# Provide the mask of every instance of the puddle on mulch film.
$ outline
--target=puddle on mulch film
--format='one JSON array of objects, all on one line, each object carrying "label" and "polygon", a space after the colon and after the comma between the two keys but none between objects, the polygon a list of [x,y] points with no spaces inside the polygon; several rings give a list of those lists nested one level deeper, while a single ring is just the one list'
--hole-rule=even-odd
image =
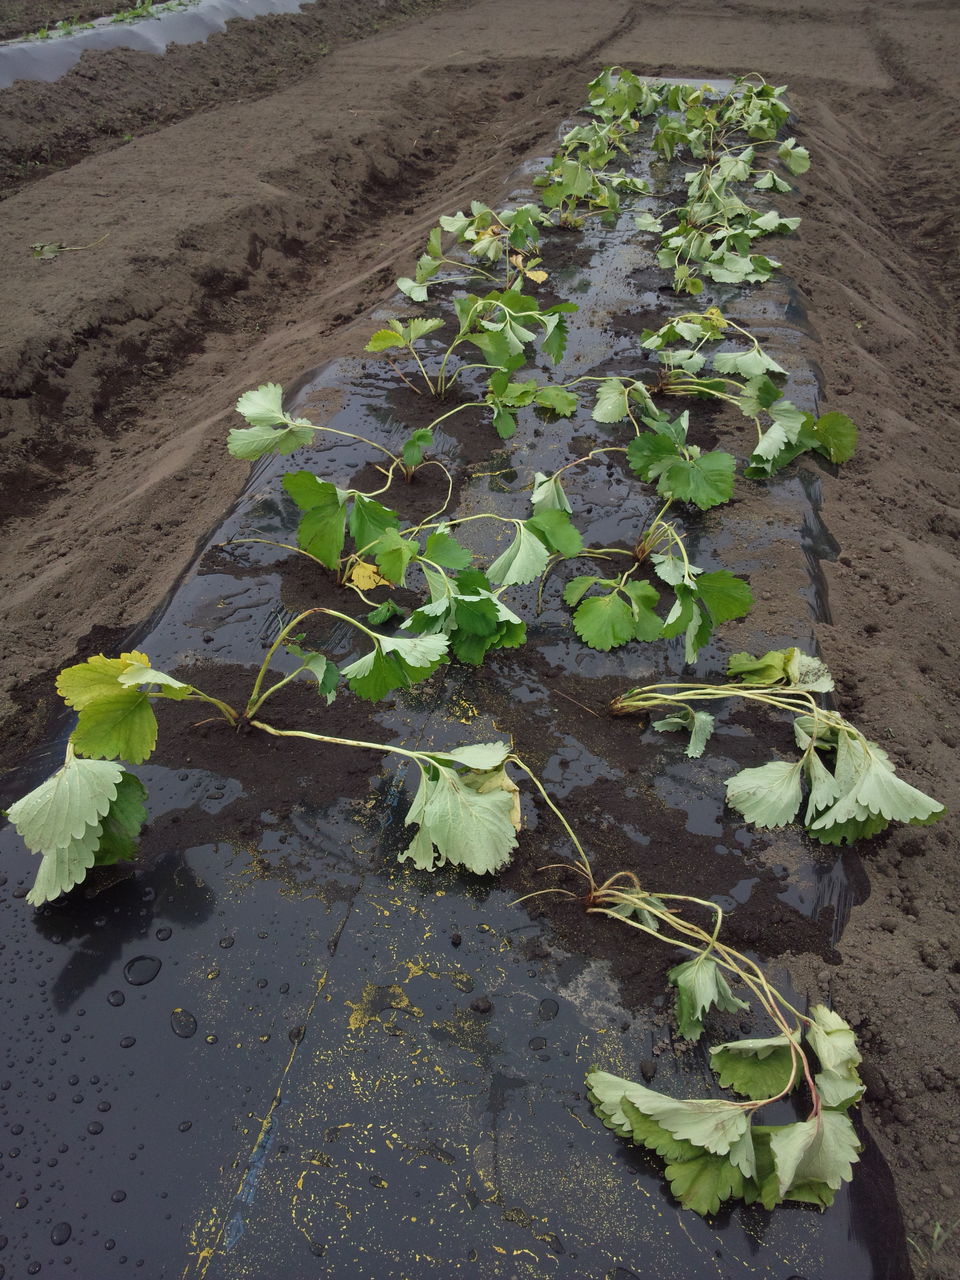
[{"label": "puddle on mulch film", "polygon": [[[831,1211],[735,1209],[708,1223],[672,1203],[656,1160],[612,1137],[589,1112],[582,1076],[593,1063],[636,1079],[641,1062],[658,1090],[690,1096],[711,1087],[702,1052],[675,1053],[662,987],[667,958],[554,898],[525,910],[512,900],[550,882],[533,869],[566,854],[561,835],[527,797],[521,849],[504,883],[404,871],[395,862],[407,800],[404,772],[360,752],[293,750],[191,727],[182,707],[165,708],[160,751],[140,772],[150,787],[152,821],[136,876],[32,913],[21,900],[36,868],[7,830],[0,838],[13,896],[4,905],[6,1024],[13,1028],[0,1088],[9,1209],[1,1264],[56,1266],[56,1275],[109,1277],[141,1264],[150,1276],[253,1277],[271,1274],[280,1255],[291,1278],[323,1275],[638,1276],[899,1277],[907,1268],[890,1177],[871,1145]],[[528,645],[493,656],[480,671],[452,666],[396,702],[358,709],[347,694],[322,716],[326,731],[419,745],[491,740],[508,732],[579,826],[602,873],[633,865],[648,886],[712,896],[730,910],[728,937],[768,958],[786,949],[830,952],[852,894],[853,855],[809,850],[795,833],[759,833],[729,821],[720,780],[778,738],[774,724],[728,713],[703,761],[686,761],[680,742],[594,715],[618,689],[680,672],[675,643],[595,653],[574,639],[555,573],[537,616],[534,587],[511,589],[508,603],[529,620]],[[310,602],[342,604],[340,594],[289,551],[231,540],[252,535],[291,541],[297,515],[278,484],[283,472],[306,464],[343,486],[371,461],[366,447],[332,437],[314,455],[267,461],[137,643],[164,669],[198,668],[197,681],[226,693],[287,618]],[[816,476],[799,468],[771,483],[759,501],[743,501],[693,520],[687,532],[694,562],[750,575],[756,589],[785,545],[801,617],[790,635],[762,634],[763,603],[739,639],[729,624],[701,655],[697,674],[714,673],[732,647],[813,644],[812,622],[829,608],[818,561],[836,550],[820,518]],[[571,261],[552,275],[558,293],[578,301],[567,359],[551,378],[637,367],[639,316],[687,309],[663,289],[627,214],[618,230],[552,236],[544,257]],[[446,422],[437,451],[459,470],[454,513],[527,514],[529,479],[620,435],[581,412],[570,422],[527,421],[505,446],[469,411]],[[372,363],[340,361],[305,377],[290,397],[296,412],[322,401],[325,424],[397,444],[431,407]],[[817,404],[810,333],[796,297],[782,281],[745,295],[725,288],[699,301],[723,306],[793,372],[787,394],[805,408]],[[577,522],[589,545],[628,539],[650,508],[649,496],[603,460],[567,474]],[[401,511],[439,507],[444,490],[427,474],[394,499]],[[749,446],[700,405],[691,415],[705,442],[716,433],[742,457]],[[302,724],[317,706],[293,686],[275,718]],[[337,658],[350,651],[348,628],[338,624],[322,637]],[[486,557],[493,549],[470,524],[459,531]]]}]

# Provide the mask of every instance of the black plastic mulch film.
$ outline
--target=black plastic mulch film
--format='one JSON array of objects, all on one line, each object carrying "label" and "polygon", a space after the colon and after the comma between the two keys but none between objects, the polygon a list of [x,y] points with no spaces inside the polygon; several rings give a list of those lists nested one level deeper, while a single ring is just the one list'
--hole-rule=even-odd
[{"label": "black plastic mulch film", "polygon": [[[398,867],[408,794],[404,771],[370,754],[371,789],[364,803],[312,803],[310,745],[305,743],[295,805],[281,817],[264,794],[260,828],[250,840],[178,847],[171,814],[227,815],[243,784],[204,770],[200,745],[179,767],[150,763],[135,770],[149,786],[151,819],[142,862],[128,880],[33,911],[22,900],[37,866],[9,827],[2,832],[4,1047],[0,1072],[0,1276],[217,1280],[448,1276],[672,1280],[676,1277],[879,1280],[910,1272],[890,1175],[870,1141],[832,1209],[735,1207],[708,1221],[675,1205],[656,1159],[616,1138],[591,1114],[583,1076],[592,1065],[636,1079],[641,1059],[657,1061],[655,1088],[682,1097],[712,1087],[704,1052],[673,1054],[664,1000],[638,1013],[627,1009],[605,963],[566,951],[497,881]],[[735,822],[723,806],[724,746],[744,730],[722,724],[703,761],[687,761],[676,735],[643,737],[660,775],[643,779],[622,759],[577,739],[563,675],[608,690],[677,676],[680,641],[594,652],[575,639],[555,574],[537,616],[535,587],[510,589],[504,599],[529,622],[527,647],[493,654],[479,671],[451,666],[374,714],[385,740],[415,748],[501,739],[517,715],[544,734],[543,779],[557,801],[603,777],[638,795],[635,824],[625,836],[643,873],[645,796],[676,812],[683,829],[709,842],[714,897],[734,912],[762,877],[776,877],[778,897],[812,917],[833,908],[838,931],[850,901],[853,855],[811,854],[795,832],[777,833],[776,865],[763,860],[772,838]],[[297,514],[279,486],[281,474],[305,465],[344,486],[371,458],[366,447],[325,436],[313,450],[259,464],[242,499],[212,535],[157,616],[132,639],[163,670],[204,662],[251,667],[281,624],[287,551],[244,543],[203,562],[210,547],[253,533],[291,541]],[[637,316],[691,309],[671,292],[628,208],[616,229],[588,229],[550,287],[578,304],[563,365],[539,369],[548,381],[638,368]],[[764,502],[727,506],[687,524],[692,560],[760,579],[770,547],[789,548],[810,607],[791,635],[762,635],[763,600],[745,625],[756,649],[791,643],[811,649],[813,620],[828,609],[818,561],[837,550],[820,519],[814,473],[796,465],[765,485]],[[623,443],[623,427],[600,427],[583,407],[572,420],[544,424],[531,415],[505,446],[485,422],[491,453],[480,463],[463,464],[455,436],[437,432],[439,454],[460,469],[456,516],[484,509],[525,518],[533,471],[551,472],[595,442]],[[760,288],[713,287],[695,305],[719,305],[793,371],[785,393],[805,410],[816,408],[815,338],[795,294],[781,275]],[[389,408],[397,377],[374,359],[336,361],[304,379],[286,407],[301,412],[319,398],[340,406],[319,420],[397,446],[406,433]],[[565,476],[576,520],[589,546],[629,539],[654,510],[655,494],[600,459]],[[22,794],[62,758],[63,732],[9,782],[5,804]],[[699,657],[697,676],[720,672],[731,643],[725,627]],[[521,844],[538,841],[538,811],[527,793]],[[503,202],[524,201],[533,164]],[[569,855],[551,834],[540,862]]]}]

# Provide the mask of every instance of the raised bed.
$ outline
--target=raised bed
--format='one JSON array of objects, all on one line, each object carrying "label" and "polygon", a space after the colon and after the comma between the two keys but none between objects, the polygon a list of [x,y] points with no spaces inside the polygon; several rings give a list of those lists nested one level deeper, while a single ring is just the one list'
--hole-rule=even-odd
[{"label": "raised bed", "polygon": [[[4,862],[21,878],[6,920],[24,1034],[11,1047],[9,1124],[20,1145],[10,1182],[22,1200],[7,1247],[23,1269],[38,1263],[63,1275],[122,1274],[139,1263],[149,1275],[264,1275],[280,1256],[291,1276],[470,1272],[481,1275],[694,1275],[714,1265],[725,1274],[901,1276],[907,1264],[888,1177],[871,1147],[827,1214],[799,1205],[743,1208],[706,1220],[677,1209],[661,1179],[661,1164],[606,1132],[592,1114],[582,1080],[593,1063],[679,1097],[703,1092],[710,1078],[705,1054],[684,1048],[671,1029],[658,948],[556,896],[516,907],[514,898],[552,884],[535,868],[570,855],[563,832],[531,792],[524,795],[524,830],[505,884],[399,867],[392,856],[404,843],[405,772],[387,769],[371,794],[372,757],[361,752],[237,736],[221,724],[194,728],[195,707],[167,707],[159,752],[138,771],[151,790],[151,822],[134,877],[105,868],[69,898],[30,914],[21,898],[34,867],[4,831]],[[755,734],[786,749],[764,720],[730,711],[705,758],[688,761],[681,742],[602,715],[607,700],[630,685],[682,677],[680,641],[594,652],[576,640],[555,574],[537,611],[536,586],[512,587],[504,599],[528,624],[527,645],[491,655],[483,667],[445,666],[426,685],[369,708],[344,696],[322,715],[323,733],[440,750],[510,735],[574,822],[600,875],[630,867],[649,888],[697,893],[730,908],[728,937],[767,960],[788,951],[821,954],[826,962],[859,878],[853,855],[809,845],[795,831],[757,832],[724,808],[722,778],[757,760]],[[251,664],[295,613],[318,604],[341,609],[344,596],[312,563],[248,536],[291,542],[297,514],[279,481],[291,460],[259,463],[246,496],[213,535],[160,614],[136,641],[160,668],[237,699]],[[817,563],[832,545],[819,515],[815,472],[795,468],[717,512],[686,516],[688,545],[697,565],[742,573],[776,608],[727,625],[699,654],[696,674],[714,674],[731,648],[811,647],[811,620],[828,608]],[[690,307],[673,299],[627,212],[613,229],[549,235],[551,288],[578,301],[562,374],[601,376],[637,360],[637,330]],[[518,434],[501,444],[478,410],[453,417],[435,449],[456,474],[455,519],[486,511],[523,519],[529,482],[616,436],[582,411],[568,422],[521,418]],[[381,365],[362,360],[326,366],[303,380],[286,407],[396,448],[429,406]],[[787,392],[801,409],[816,411],[815,338],[788,284],[774,284],[757,301],[734,286],[697,300],[719,305],[791,371]],[[607,457],[568,483],[578,525],[591,546],[627,541],[659,501]],[[305,464],[344,485],[369,477],[369,449],[330,437]],[[701,404],[690,415],[697,440],[748,453],[729,423]],[[316,718],[315,694],[296,683],[277,696],[273,715],[292,725]],[[309,635],[340,662],[351,653],[350,631],[341,626]],[[421,471],[408,490],[420,517],[444,497]],[[12,783],[11,799],[48,768],[62,741]],[[482,536],[469,544],[486,562],[503,544]],[[717,1024],[731,1035],[752,1033],[740,1016]]]}]

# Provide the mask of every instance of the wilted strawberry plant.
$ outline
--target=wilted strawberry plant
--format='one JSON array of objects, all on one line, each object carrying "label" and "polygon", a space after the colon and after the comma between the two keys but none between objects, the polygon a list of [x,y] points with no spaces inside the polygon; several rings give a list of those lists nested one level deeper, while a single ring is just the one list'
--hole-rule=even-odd
[{"label": "wilted strawberry plant", "polygon": [[[778,382],[787,377],[786,370],[762,350],[756,337],[713,307],[702,313],[686,313],[668,322],[655,331],[643,330],[640,346],[656,352],[663,371],[655,383],[645,387],[649,395],[689,396],[729,403],[755,424],[758,438],[745,470],[746,476],[759,479],[776,474],[803,452],[817,452],[835,464],[848,461],[854,454],[858,435],[856,426],[848,416],[834,411],[818,416],[802,411],[783,396]],[[708,344],[732,341],[749,343],[745,350],[713,351]]]},{"label": "wilted strawberry plant", "polygon": [[778,828],[795,820],[807,795],[802,821],[807,833],[824,844],[842,844],[881,833],[893,821],[925,825],[944,815],[944,806],[898,777],[888,754],[837,712],[823,707],[816,696],[834,690],[833,678],[822,662],[793,647],[755,657],[747,653],[733,654],[728,665],[729,682],[722,684],[657,684],[630,690],[614,699],[610,709],[614,715],[644,714],[658,708],[668,713],[651,726],[659,731],[685,731],[691,736],[686,754],[701,757],[715,726],[714,717],[694,705],[735,697],[793,715],[795,739],[801,756],[795,760],[777,760],[738,772],[726,781],[726,802],[748,821],[762,828]]},{"label": "wilted strawberry plant", "polygon": [[[663,1157],[670,1189],[682,1206],[705,1215],[715,1214],[725,1202],[737,1199],[771,1209],[788,1200],[829,1207],[842,1183],[849,1181],[861,1146],[848,1112],[865,1091],[857,1069],[861,1059],[852,1029],[838,1014],[819,1004],[802,1013],[770,982],[759,963],[721,941],[723,910],[717,903],[682,893],[647,890],[635,873],[623,870],[598,884],[583,846],[564,814],[545,796],[575,848],[574,870],[585,880],[584,905],[589,912],[602,915],[690,956],[669,970],[667,980],[676,990],[674,1017],[681,1038],[695,1043],[703,1036],[710,1010],[731,1013],[749,1012],[752,1001],[772,1025],[773,1035],[722,1042],[710,1048],[710,1063],[719,1085],[739,1097],[676,1098],[595,1068],[585,1078],[591,1103],[600,1120],[615,1133]],[[760,1110],[788,1099],[798,1101],[806,1093],[806,1117],[788,1123],[758,1123]],[[554,893],[577,900],[578,895],[567,889],[548,889],[528,896]],[[708,925],[699,924],[696,915],[707,915]]]},{"label": "wilted strawberry plant", "polygon": [[[192,685],[153,668],[146,654],[133,650],[111,659],[100,654],[61,672],[56,683],[61,697],[78,715],[61,768],[39,786],[9,807],[7,815],[30,850],[42,856],[38,874],[26,900],[37,907],[80,884],[91,867],[135,858],[141,827],[147,818],[145,785],[125,766],[141,764],[152,755],[158,739],[157,702],[198,702],[213,708],[230,728],[328,745],[366,748],[416,762],[421,781],[405,822],[419,827],[404,854],[420,866],[449,862],[479,873],[494,871],[510,858],[519,828],[517,789],[504,770],[512,751],[506,742],[471,745],[450,750],[415,751],[399,746],[274,725],[261,718],[265,702],[300,675],[314,680],[319,697],[329,705],[342,679],[356,696],[376,702],[393,689],[408,687],[427,678],[448,655],[446,635],[383,636],[332,610],[309,610],[284,627],[265,656],[243,707],[238,709]],[[326,614],[357,628],[373,646],[362,656],[338,667],[321,653],[303,648],[294,637],[295,630],[312,614]],[[270,665],[281,645],[299,661],[292,673],[270,676]]]}]

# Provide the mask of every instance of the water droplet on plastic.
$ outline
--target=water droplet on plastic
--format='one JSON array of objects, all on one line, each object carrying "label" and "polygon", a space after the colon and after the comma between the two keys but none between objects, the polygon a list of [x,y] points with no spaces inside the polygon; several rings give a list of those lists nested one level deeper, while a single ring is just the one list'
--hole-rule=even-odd
[{"label": "water droplet on plastic", "polygon": [[539,1005],[539,1016],[542,1021],[549,1021],[556,1017],[559,1011],[559,1006],[557,1001],[549,998],[544,998]]},{"label": "water droplet on plastic", "polygon": [[175,1034],[184,1039],[192,1037],[196,1033],[198,1026],[196,1019],[190,1012],[181,1008],[176,1008],[171,1012],[170,1021],[171,1027]]},{"label": "water droplet on plastic", "polygon": [[116,1190],[111,1195],[111,1201],[114,1203],[122,1203],[126,1198],[126,1192],[122,1190]]},{"label": "water droplet on plastic", "polygon": [[109,993],[107,997],[107,1001],[111,1006],[118,1007],[122,1005],[125,1001],[125,996],[123,992],[118,990],[114,990]]},{"label": "water droplet on plastic", "polygon": [[103,1124],[98,1121],[92,1121],[87,1126],[87,1132],[94,1136],[99,1135],[103,1130]]},{"label": "water droplet on plastic", "polygon": [[215,1034],[208,1034],[205,1038],[206,1042],[212,1045],[218,1043],[218,1036]]},{"label": "water droplet on plastic", "polygon": [[184,1133],[188,1132],[192,1127],[192,1121],[187,1120],[180,1123],[178,1127],[180,1133]]},{"label": "water droplet on plastic", "polygon": [[297,1044],[301,1042],[305,1033],[304,1027],[300,1026],[294,1026],[288,1032],[288,1036],[292,1044]]},{"label": "water droplet on plastic", "polygon": [[128,1048],[133,1047],[136,1043],[136,1038],[132,1036],[125,1036],[120,1039],[119,1044],[121,1048]]},{"label": "water droplet on plastic", "polygon": [[31,1276],[36,1275],[41,1271],[41,1262],[35,1261],[30,1263],[26,1270],[26,1274]]},{"label": "water droplet on plastic", "polygon": [[51,1229],[50,1236],[51,1243],[57,1246],[61,1246],[67,1243],[70,1238],[72,1233],[72,1229],[70,1224],[66,1222],[62,1222],[57,1224]]},{"label": "water droplet on plastic", "polygon": [[162,926],[156,930],[155,935],[158,940],[164,941],[168,940],[172,935],[172,929],[168,926]]},{"label": "water droplet on plastic", "polygon": [[545,1048],[547,1042],[545,1038],[540,1036],[537,1036],[530,1039],[529,1044],[529,1048],[536,1051]]},{"label": "water droplet on plastic", "polygon": [[219,946],[224,949],[228,949],[234,946],[235,939],[231,936],[225,936],[219,940]]},{"label": "water droplet on plastic", "polygon": [[130,985],[137,986],[145,985],[152,981],[160,971],[162,964],[160,958],[148,956],[138,956],[129,961],[124,968],[124,978]]}]

